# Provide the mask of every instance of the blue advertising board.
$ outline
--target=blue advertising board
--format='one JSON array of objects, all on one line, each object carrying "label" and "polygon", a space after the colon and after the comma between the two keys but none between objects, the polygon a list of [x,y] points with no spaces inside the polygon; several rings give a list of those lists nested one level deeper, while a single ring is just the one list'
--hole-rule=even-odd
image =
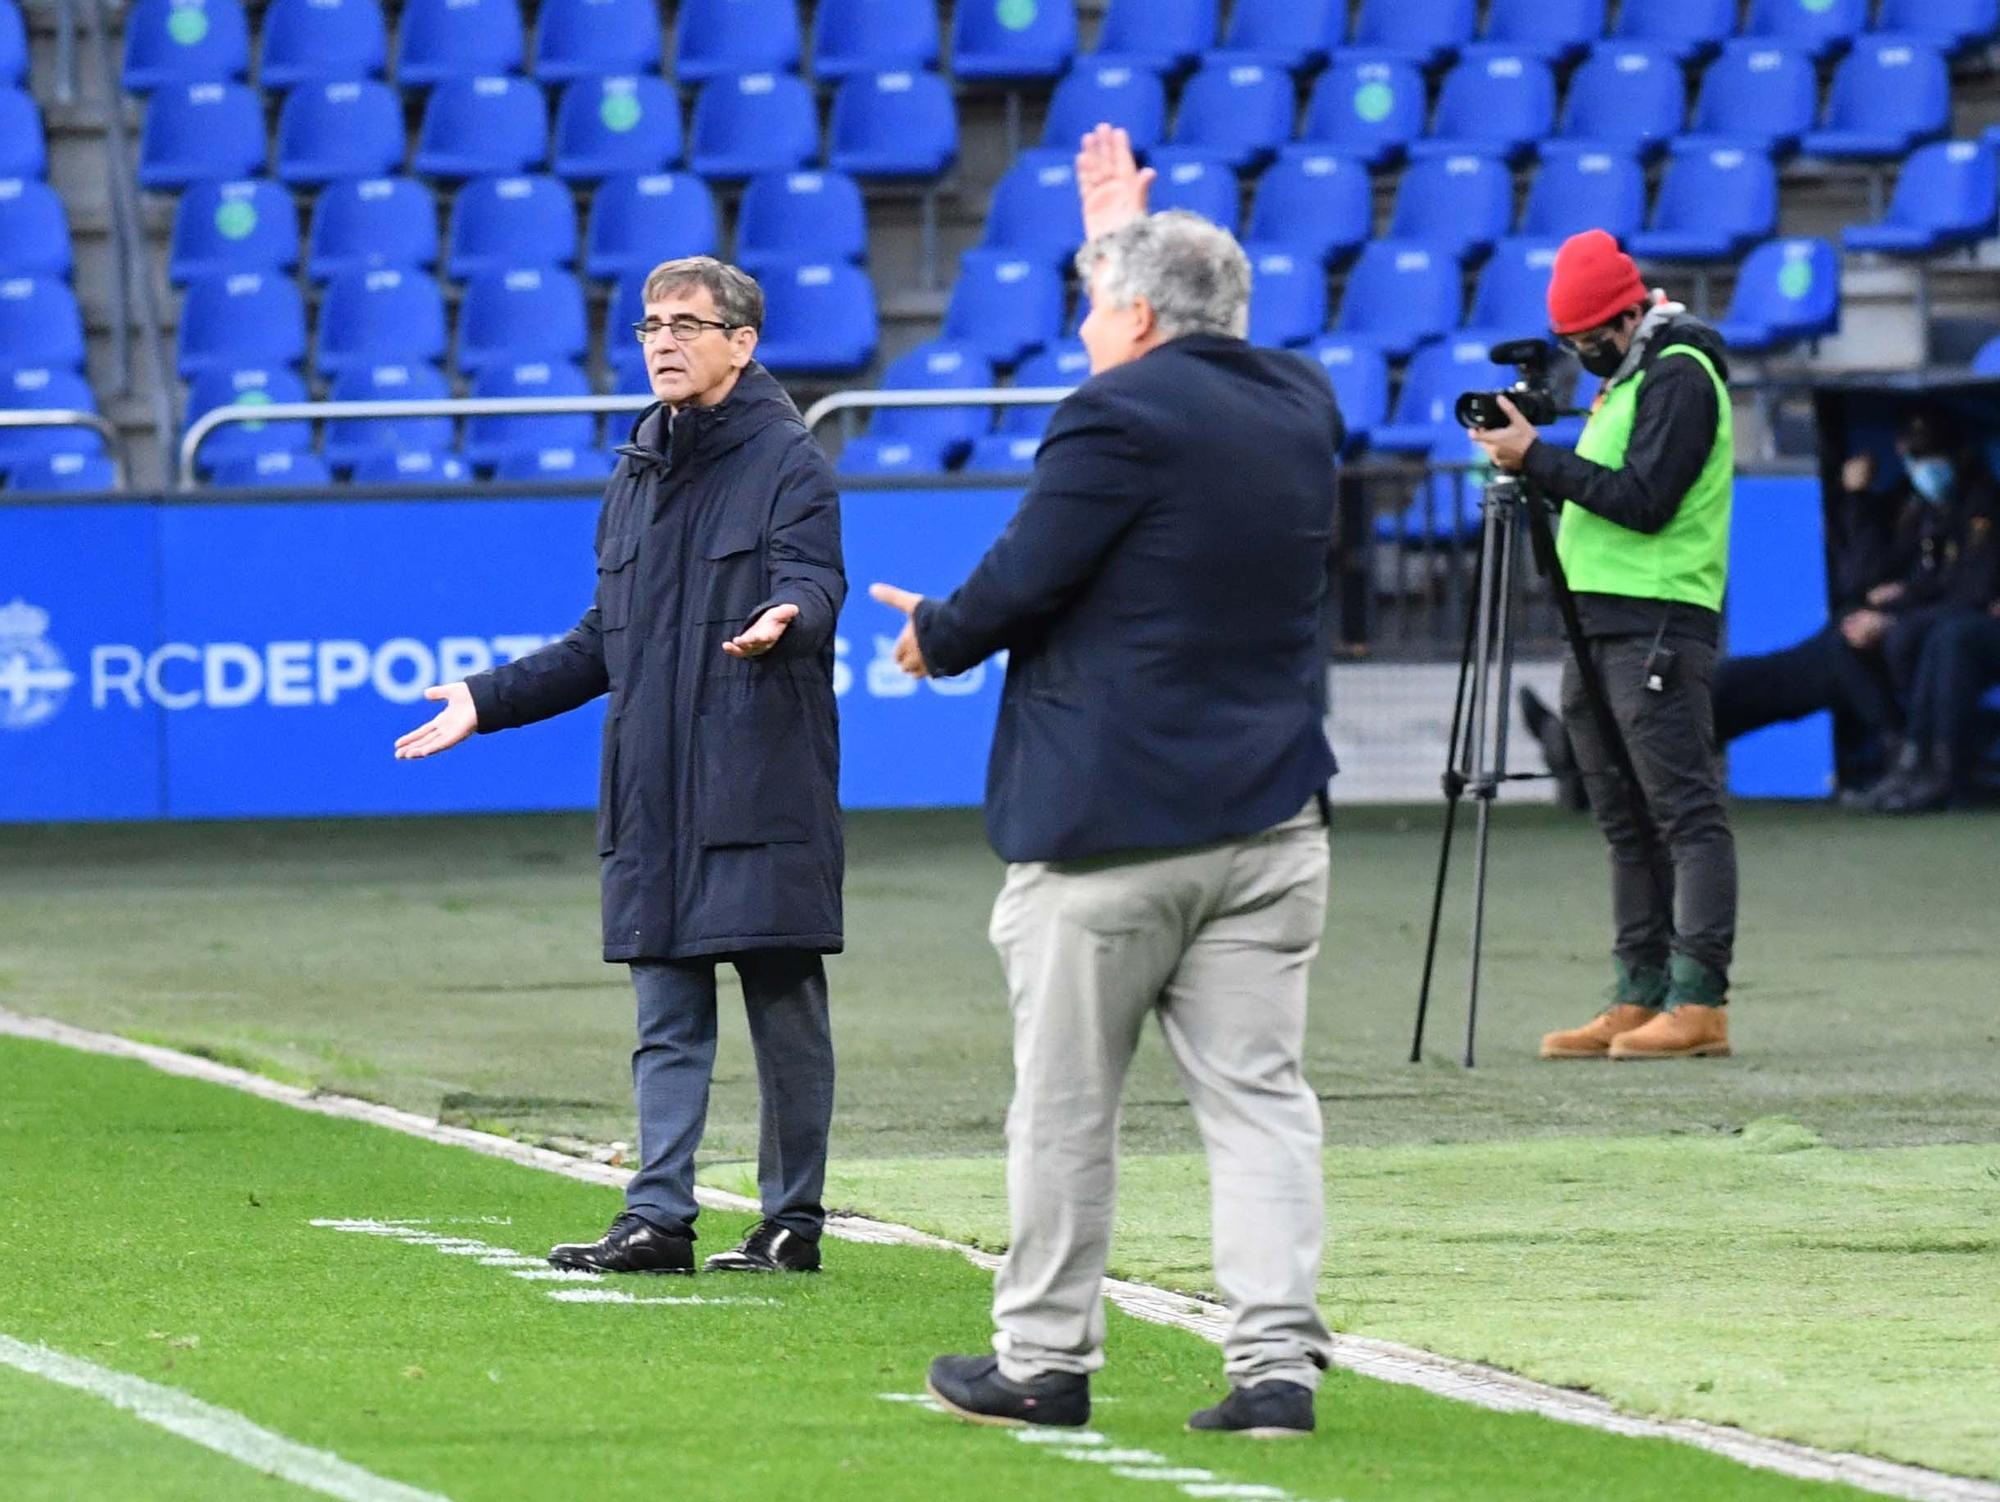
[{"label": "blue advertising board", "polygon": [[[1726,607],[1728,651],[1738,657],[1777,650],[1812,636],[1825,625],[1828,611],[1822,498],[1818,479],[1798,476],[1744,476],[1737,479],[1732,511],[1731,582]],[[1730,790],[1739,797],[1824,798],[1831,792],[1834,776],[1832,717],[1823,711],[1795,722],[1777,724],[1738,738],[1728,748]]]}]

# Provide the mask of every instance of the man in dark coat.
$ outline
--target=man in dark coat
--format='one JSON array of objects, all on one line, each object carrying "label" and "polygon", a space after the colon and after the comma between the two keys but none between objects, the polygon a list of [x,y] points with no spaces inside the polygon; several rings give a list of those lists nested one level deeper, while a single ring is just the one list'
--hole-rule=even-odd
[{"label": "man in dark coat", "polygon": [[396,743],[399,758],[435,755],[467,737],[549,719],[607,692],[598,821],[605,961],[629,963],[639,1003],[634,1076],[642,1164],[627,1190],[627,1208],[599,1241],[555,1247],[555,1265],[599,1271],[692,1272],[695,1154],[702,1132],[716,1044],[715,963],[731,960],[742,983],[762,1095],[759,1171],[764,1219],[739,1249],[707,1259],[710,1269],[816,1269],[834,1071],[822,956],[842,948],[841,839],[833,628],[845,594],[835,478],[782,388],[752,357],[763,315],[762,291],[744,272],[702,256],[662,264],[647,279],[641,338],[657,403],[640,415],[609,484],[596,530],[596,601],[568,636],[520,660],[428,693],[444,711]]}]

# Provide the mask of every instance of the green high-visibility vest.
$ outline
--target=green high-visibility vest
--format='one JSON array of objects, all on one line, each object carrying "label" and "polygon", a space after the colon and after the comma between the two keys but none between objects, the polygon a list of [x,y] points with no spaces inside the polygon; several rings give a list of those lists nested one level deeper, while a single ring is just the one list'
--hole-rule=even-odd
[{"label": "green high-visibility vest", "polygon": [[[1716,388],[1717,427],[1707,461],[1669,524],[1657,534],[1645,534],[1617,524],[1564,501],[1557,551],[1570,587],[1576,592],[1684,602],[1720,611],[1726,583],[1733,483],[1733,424],[1729,393],[1710,360],[1701,350],[1683,344],[1666,347],[1655,359],[1691,358],[1700,364]],[[1644,370],[1610,388],[1589,418],[1575,453],[1614,470],[1623,467]]]}]

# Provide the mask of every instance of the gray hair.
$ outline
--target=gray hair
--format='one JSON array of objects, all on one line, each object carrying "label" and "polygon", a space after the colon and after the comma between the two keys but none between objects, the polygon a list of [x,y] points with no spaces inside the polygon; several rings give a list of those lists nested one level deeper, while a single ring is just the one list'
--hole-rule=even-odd
[{"label": "gray hair", "polygon": [[720,318],[731,325],[747,327],[760,332],[765,313],[765,296],[756,280],[740,269],[707,255],[671,259],[656,266],[647,276],[643,290],[643,301],[650,303],[694,285],[707,289]]},{"label": "gray hair", "polygon": [[1251,274],[1248,258],[1232,234],[1198,215],[1184,210],[1169,210],[1134,220],[1089,242],[1076,256],[1075,266],[1087,289],[1097,268],[1104,268],[1100,289],[1113,307],[1127,307],[1141,297],[1150,304],[1165,337],[1204,332],[1244,338],[1247,332]]}]

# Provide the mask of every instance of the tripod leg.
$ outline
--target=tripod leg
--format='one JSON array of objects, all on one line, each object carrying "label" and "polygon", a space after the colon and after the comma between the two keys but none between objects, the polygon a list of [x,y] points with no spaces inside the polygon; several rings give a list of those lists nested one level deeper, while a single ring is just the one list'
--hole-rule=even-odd
[{"label": "tripod leg", "polygon": [[1477,1014],[1482,967],[1490,825],[1493,804],[1506,775],[1513,646],[1514,582],[1519,545],[1518,508],[1510,506],[1496,535],[1498,555],[1491,580],[1495,621],[1482,671],[1494,674],[1498,692],[1487,706],[1494,735],[1491,766],[1476,769],[1476,795],[1479,799],[1474,865],[1474,903],[1463,1063],[1468,1070],[1474,1067]]}]

